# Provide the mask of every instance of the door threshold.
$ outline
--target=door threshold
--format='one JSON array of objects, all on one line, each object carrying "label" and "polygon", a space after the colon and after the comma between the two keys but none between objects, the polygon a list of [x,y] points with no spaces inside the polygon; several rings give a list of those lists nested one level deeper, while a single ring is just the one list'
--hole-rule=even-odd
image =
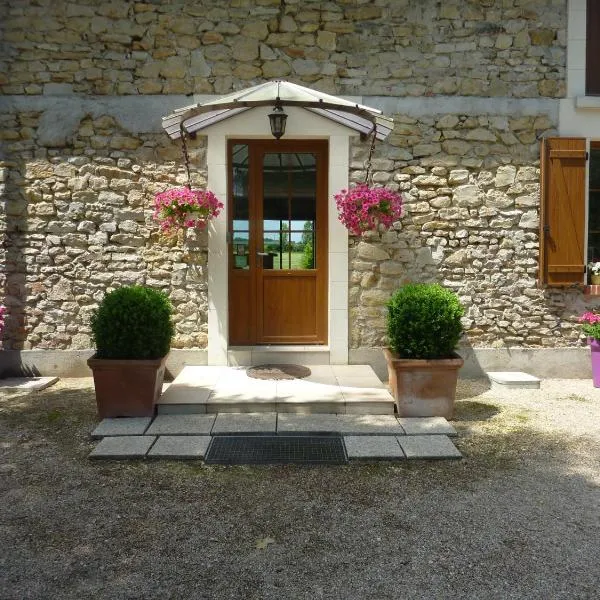
[{"label": "door threshold", "polygon": [[253,345],[251,346],[229,346],[227,351],[236,352],[321,352],[326,353],[330,351],[329,346],[325,345]]}]

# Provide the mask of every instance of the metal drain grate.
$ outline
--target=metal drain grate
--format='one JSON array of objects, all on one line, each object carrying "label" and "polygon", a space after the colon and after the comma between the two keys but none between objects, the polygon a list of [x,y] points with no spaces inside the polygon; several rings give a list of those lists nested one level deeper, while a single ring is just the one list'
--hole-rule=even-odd
[{"label": "metal drain grate", "polygon": [[258,436],[214,436],[206,453],[205,462],[209,464],[286,464],[290,463],[311,464],[344,464],[348,462],[345,446],[341,436]]}]

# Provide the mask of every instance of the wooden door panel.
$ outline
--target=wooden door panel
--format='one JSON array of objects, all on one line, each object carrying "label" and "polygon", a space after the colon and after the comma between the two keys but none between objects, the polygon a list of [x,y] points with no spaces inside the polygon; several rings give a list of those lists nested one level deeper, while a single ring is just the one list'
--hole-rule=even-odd
[{"label": "wooden door panel", "polygon": [[248,345],[255,343],[255,315],[253,314],[252,289],[252,279],[249,272],[236,272],[229,279],[229,340],[232,345]]},{"label": "wooden door panel", "polygon": [[327,191],[328,147],[324,140],[231,140],[229,144],[229,343],[237,345],[268,344],[327,344],[327,276],[328,204]]},{"label": "wooden door panel", "polygon": [[278,276],[264,274],[263,278],[262,341],[269,343],[284,343],[291,340],[309,343],[318,341],[317,336],[317,311],[318,311],[316,278],[289,274]]}]

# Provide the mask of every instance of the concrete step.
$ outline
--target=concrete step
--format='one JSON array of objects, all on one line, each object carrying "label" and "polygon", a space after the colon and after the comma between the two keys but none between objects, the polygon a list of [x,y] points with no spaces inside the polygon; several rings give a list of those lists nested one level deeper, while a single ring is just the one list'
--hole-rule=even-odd
[{"label": "concrete step", "polygon": [[448,436],[456,436],[456,430],[445,419],[437,417],[423,418],[401,418],[389,415],[298,415],[269,413],[202,415],[159,415],[153,421],[149,418],[104,419],[91,434],[94,439],[102,438],[89,458],[120,459],[151,458],[182,459],[203,459],[214,436],[278,436],[284,437],[313,436],[343,436],[349,460],[387,460],[461,458],[461,454]]},{"label": "concrete step", "polygon": [[323,413],[346,414],[394,414],[394,401],[387,389],[368,365],[309,365],[311,376],[301,379],[275,381],[254,379],[247,376],[245,368],[194,366],[186,366],[161,396],[157,405],[157,414],[247,413],[274,412],[304,414]]},{"label": "concrete step", "polygon": [[290,364],[313,365],[328,365],[330,360],[330,352],[328,346],[318,346],[276,345],[272,346],[264,345],[259,346],[248,346],[230,347],[228,351],[228,364],[232,366],[249,366],[265,364]]},{"label": "concrete step", "polygon": [[321,414],[325,413],[340,414],[394,415],[394,404],[391,400],[383,402],[366,401],[364,402],[356,401],[348,403],[342,402],[309,402],[311,401],[281,403],[261,402],[227,402],[207,403],[157,404],[157,414],[162,415],[188,414],[247,413],[265,413],[272,412],[298,414],[304,415],[309,414]]},{"label": "concrete step", "polygon": [[223,414],[185,415],[158,415],[153,419],[149,417],[121,418],[104,418],[91,433],[91,438],[140,436],[147,435],[182,435],[269,434],[290,435],[307,434],[378,435],[398,435],[415,436],[438,435],[456,436],[457,433],[452,424],[442,417],[407,418],[390,415],[367,415],[333,414],[303,415],[284,413],[221,413]]}]

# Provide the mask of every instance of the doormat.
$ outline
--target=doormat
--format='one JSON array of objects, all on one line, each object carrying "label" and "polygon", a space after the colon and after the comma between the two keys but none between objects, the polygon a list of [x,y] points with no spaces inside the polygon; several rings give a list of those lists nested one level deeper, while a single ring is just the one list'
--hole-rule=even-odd
[{"label": "doormat", "polygon": [[213,437],[204,459],[207,464],[223,464],[227,465],[256,464],[348,464],[348,459],[343,437],[335,435],[321,436],[284,436],[270,435],[238,436],[225,435]]},{"label": "doormat", "polygon": [[289,380],[305,378],[311,374],[311,370],[305,366],[292,364],[266,364],[248,368],[246,372],[247,372],[248,377],[266,380]]}]

